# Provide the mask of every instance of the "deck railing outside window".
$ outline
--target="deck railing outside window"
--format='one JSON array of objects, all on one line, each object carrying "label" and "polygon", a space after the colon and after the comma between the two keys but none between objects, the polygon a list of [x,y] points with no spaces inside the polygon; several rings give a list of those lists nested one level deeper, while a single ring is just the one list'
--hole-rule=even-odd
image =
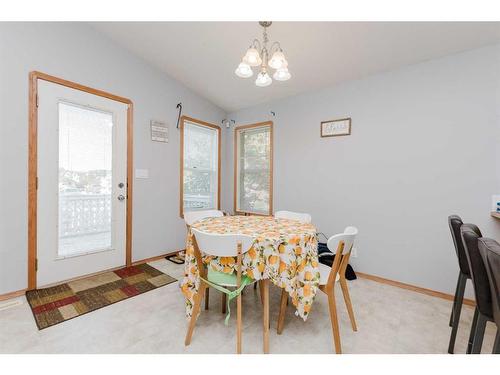
[{"label": "deck railing outside window", "polygon": [[59,233],[61,238],[81,235],[102,233],[110,231],[111,215],[111,194],[87,194],[75,193],[73,194],[64,194],[60,195]]}]

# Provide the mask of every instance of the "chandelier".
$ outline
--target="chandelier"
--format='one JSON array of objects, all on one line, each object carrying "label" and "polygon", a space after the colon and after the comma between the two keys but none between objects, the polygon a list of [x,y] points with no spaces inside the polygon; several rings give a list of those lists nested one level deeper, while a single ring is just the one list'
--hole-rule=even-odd
[{"label": "chandelier", "polygon": [[[238,77],[247,78],[253,76],[253,72],[252,67],[256,67],[260,66],[260,70],[257,76],[255,83],[258,87],[264,87],[269,86],[272,82],[270,75],[270,68],[275,70],[273,78],[278,81],[286,81],[292,76],[288,70],[288,63],[282,50],[279,42],[274,42],[271,46],[268,52],[267,45],[268,41],[267,28],[273,23],[270,21],[262,21],[258,23],[263,27],[263,39],[262,44],[257,38],[253,41],[235,72]],[[271,59],[268,58],[271,54]]]}]

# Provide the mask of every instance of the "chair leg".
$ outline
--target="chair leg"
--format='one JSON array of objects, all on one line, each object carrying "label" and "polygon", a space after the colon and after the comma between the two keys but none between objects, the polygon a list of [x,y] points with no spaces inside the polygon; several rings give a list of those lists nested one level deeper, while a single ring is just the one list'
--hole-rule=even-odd
[{"label": "chair leg", "polygon": [[472,321],[468,344],[466,354],[471,354],[472,350],[473,341],[475,332],[476,331],[477,323],[479,312],[478,308],[476,306],[474,313],[473,319]]},{"label": "chair leg", "polygon": [[194,297],[194,304],[190,321],[185,339],[185,344],[186,346],[190,345],[191,340],[194,329],[200,310],[201,305],[201,301],[204,291],[206,287],[203,283],[198,292]]},{"label": "chair leg", "polygon": [[205,291],[205,310],[208,310],[209,308],[209,288],[207,287]]},{"label": "chair leg", "polygon": [[221,310],[222,314],[226,314],[227,299],[227,295],[225,293],[221,293],[221,303],[222,305]]},{"label": "chair leg", "polygon": [[479,313],[478,316],[473,342],[471,354],[480,354],[482,346],[484,335],[487,320],[486,318],[483,314]]},{"label": "chair leg", "polygon": [[497,327],[497,332],[496,337],[494,342],[492,354],[500,354],[500,328]]},{"label": "chair leg", "polygon": [[452,309],[450,316],[449,326],[452,327],[453,323],[454,315],[454,311],[456,307],[457,299],[461,277],[461,272],[459,272],[459,276],[457,282],[456,290],[454,296],[454,298],[453,302]]},{"label": "chair leg", "polygon": [[285,289],[282,289],[281,294],[280,307],[278,319],[277,330],[277,334],[281,334],[283,330],[286,312],[288,298],[288,294]]},{"label": "chair leg", "polygon": [[449,355],[454,353],[454,349],[460,318],[463,300],[467,279],[467,278],[464,274],[460,273],[459,278],[459,285],[457,295],[457,299],[453,315],[452,329],[449,344],[448,351]]},{"label": "chair leg", "polygon": [[240,293],[237,297],[237,353],[240,354],[242,353],[242,298]]},{"label": "chair leg", "polygon": [[353,331],[357,331],[357,327],[355,319],[351,301],[347,283],[346,279],[344,277],[340,277],[340,280],[339,280],[341,287],[344,299],[348,312],[348,313]]},{"label": "chair leg", "polygon": [[262,282],[263,296],[263,348],[264,354],[269,354],[269,327],[270,323],[269,316],[269,279],[265,279],[260,282]]},{"label": "chair leg", "polygon": [[335,350],[337,354],[341,354],[341,345],[339,329],[338,319],[336,307],[335,297],[333,289],[326,292],[328,299],[330,315],[332,330]]}]

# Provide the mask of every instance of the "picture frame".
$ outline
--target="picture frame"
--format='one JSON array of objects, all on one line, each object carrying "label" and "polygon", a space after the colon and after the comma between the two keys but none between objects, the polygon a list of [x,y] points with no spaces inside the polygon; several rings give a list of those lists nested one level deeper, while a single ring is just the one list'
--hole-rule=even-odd
[{"label": "picture frame", "polygon": [[351,134],[351,118],[342,118],[340,119],[330,120],[321,122],[320,127],[320,133],[321,137],[329,137],[342,136],[346,136]]}]

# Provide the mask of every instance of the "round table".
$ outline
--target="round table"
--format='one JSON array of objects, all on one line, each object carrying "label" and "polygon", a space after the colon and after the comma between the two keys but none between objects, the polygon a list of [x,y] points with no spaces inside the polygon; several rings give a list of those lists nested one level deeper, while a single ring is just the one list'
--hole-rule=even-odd
[{"label": "round table", "polygon": [[[298,221],[264,216],[225,216],[214,218],[209,218],[193,223],[191,227],[207,233],[232,234],[242,234],[251,235],[254,239],[253,247],[243,255],[242,273],[256,280],[262,280],[269,279],[272,283],[288,292],[297,311],[296,314],[306,320],[319,285],[320,274],[318,262],[316,228],[312,224],[302,223]],[[197,263],[194,255],[192,241],[192,232],[188,230],[186,249],[185,274],[180,286],[186,298],[186,314],[190,317],[194,301],[193,297],[197,293],[200,281]],[[230,273],[234,271],[235,259],[231,257],[222,257],[204,256],[203,261],[208,266],[218,271]]]}]

